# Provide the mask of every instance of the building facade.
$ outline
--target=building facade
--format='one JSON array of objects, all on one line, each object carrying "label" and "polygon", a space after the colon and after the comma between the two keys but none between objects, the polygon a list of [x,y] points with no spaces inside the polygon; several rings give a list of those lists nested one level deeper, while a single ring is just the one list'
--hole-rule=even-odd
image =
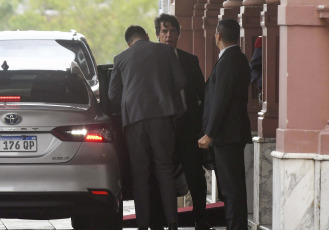
[{"label": "building facade", "polygon": [[250,88],[248,109],[253,133],[253,145],[247,146],[245,154],[248,195],[249,224],[251,229],[298,230],[325,230],[329,229],[329,141],[329,0],[190,0],[159,0],[159,9],[177,16],[181,24],[181,36],[177,46],[198,56],[205,78],[208,77],[216,61],[219,51],[215,46],[214,36],[218,19],[231,18],[238,20],[241,26],[240,47],[250,61],[254,50],[254,44],[258,36],[262,36],[262,96],[259,102],[259,91],[251,84]]}]

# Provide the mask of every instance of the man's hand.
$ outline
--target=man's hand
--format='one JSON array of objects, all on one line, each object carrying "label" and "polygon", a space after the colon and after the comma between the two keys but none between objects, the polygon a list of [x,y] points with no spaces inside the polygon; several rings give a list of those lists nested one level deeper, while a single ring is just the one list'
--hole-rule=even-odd
[{"label": "man's hand", "polygon": [[210,144],[212,143],[213,139],[210,137],[206,135],[203,136],[203,137],[198,140],[198,142],[199,148],[208,149]]}]

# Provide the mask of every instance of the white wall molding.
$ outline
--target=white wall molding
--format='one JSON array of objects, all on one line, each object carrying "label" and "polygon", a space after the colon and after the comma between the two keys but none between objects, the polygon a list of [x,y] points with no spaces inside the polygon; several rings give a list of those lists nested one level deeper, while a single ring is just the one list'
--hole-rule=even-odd
[{"label": "white wall molding", "polygon": [[275,151],[274,150],[271,154],[272,157],[280,159],[310,159],[318,161],[329,161],[329,155],[323,155],[315,153],[286,153]]}]

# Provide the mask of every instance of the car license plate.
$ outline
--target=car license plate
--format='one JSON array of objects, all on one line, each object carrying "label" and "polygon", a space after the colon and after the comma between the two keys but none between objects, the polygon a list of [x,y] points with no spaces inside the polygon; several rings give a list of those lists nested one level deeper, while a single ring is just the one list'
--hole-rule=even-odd
[{"label": "car license plate", "polygon": [[37,150],[37,137],[35,136],[0,136],[0,152],[36,152]]}]

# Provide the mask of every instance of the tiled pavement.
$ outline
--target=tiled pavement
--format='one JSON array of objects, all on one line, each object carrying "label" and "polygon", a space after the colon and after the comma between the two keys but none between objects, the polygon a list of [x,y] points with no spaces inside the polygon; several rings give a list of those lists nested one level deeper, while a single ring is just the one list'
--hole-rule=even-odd
[{"label": "tiled pavement", "polygon": [[[29,220],[7,219],[1,219],[0,224],[0,230],[47,230],[66,230],[73,229],[71,225],[71,223],[70,219],[50,220]],[[183,227],[185,228],[179,228],[179,230],[194,230],[194,228],[189,228]],[[225,228],[221,227],[215,227],[216,230],[225,230]],[[124,230],[137,230],[137,228],[124,228]],[[96,229],[90,229],[93,230],[98,230]]]},{"label": "tiled pavement", "polygon": [[[1,219],[0,224],[0,230],[47,230],[45,229],[52,230],[66,230],[73,229],[71,225],[71,223],[70,219],[50,220],[29,220],[7,219]],[[194,228],[189,228],[183,227],[185,228],[179,228],[179,230],[194,230]],[[225,230],[225,228],[223,227],[215,227],[216,230]],[[124,228],[124,230],[137,230],[137,228]],[[96,229],[90,229],[93,230],[98,230]]]},{"label": "tiled pavement", "polygon": [[[71,225],[71,221],[70,219],[48,220],[31,220],[11,219],[0,219],[0,230],[47,230],[45,229],[52,230],[66,230],[73,229]],[[124,208],[123,206],[124,214],[125,215],[130,215],[135,213],[133,201],[126,201],[128,202],[124,202]],[[185,228],[178,228],[181,230],[194,230],[194,228],[187,228],[183,227]],[[221,227],[216,227],[216,230],[225,230],[225,228]],[[124,228],[127,230],[136,230],[138,229],[132,228]],[[90,229],[93,230],[98,230],[96,229]]]},{"label": "tiled pavement", "polygon": [[52,229],[50,230],[59,229],[65,230],[68,229],[73,229],[71,225],[71,220],[69,219],[49,220],[31,220],[11,219],[1,219],[0,225],[0,229],[3,230],[7,230],[5,229],[12,230],[39,230]]}]

